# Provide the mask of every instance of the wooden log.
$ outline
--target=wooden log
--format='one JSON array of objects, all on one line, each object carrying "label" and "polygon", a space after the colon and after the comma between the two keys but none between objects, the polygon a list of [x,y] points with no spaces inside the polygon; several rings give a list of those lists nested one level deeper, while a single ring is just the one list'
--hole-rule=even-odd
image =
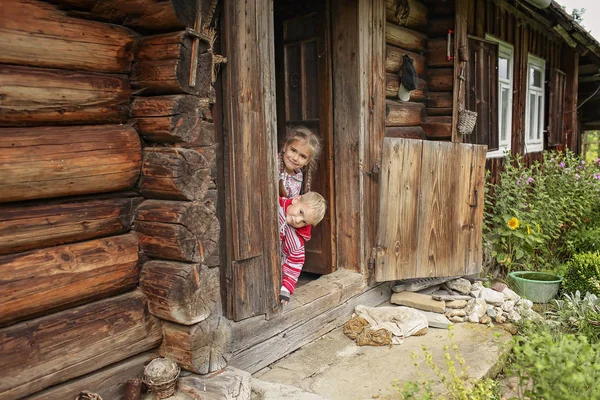
[{"label": "wooden log", "polygon": [[386,102],[386,108],[389,112],[386,118],[386,126],[414,126],[422,124],[422,117],[424,106],[422,103],[405,102],[399,102],[388,100]]},{"label": "wooden log", "polygon": [[223,316],[214,315],[197,324],[189,326],[181,325],[170,322],[163,322],[163,339],[159,351],[162,356],[172,359],[185,369],[200,374],[206,374],[224,368],[231,356],[233,347],[231,322]]},{"label": "wooden log", "polygon": [[[395,74],[391,74],[387,73],[386,76],[386,97],[398,100],[398,92],[400,81],[400,77]],[[414,102],[419,102],[424,100],[425,98],[426,83],[425,80],[418,78],[418,88],[410,92],[410,97],[409,101]]]},{"label": "wooden log", "polygon": [[424,75],[425,71],[426,60],[424,56],[407,50],[392,46],[388,45],[386,47],[386,59],[385,66],[386,72],[396,74],[400,72],[402,64],[402,59],[404,55],[408,55],[413,61],[414,66],[418,76],[421,77]]},{"label": "wooden log", "polygon": [[424,4],[428,7],[429,11],[428,15],[430,19],[438,18],[442,16],[449,16],[454,14],[456,9],[455,2],[451,1],[427,0],[422,0]]},{"label": "wooden log", "polygon": [[423,123],[422,128],[425,133],[426,137],[431,138],[450,138],[452,129],[452,117],[442,116],[438,116],[436,117],[427,117]]},{"label": "wooden log", "polygon": [[192,146],[191,148],[201,154],[205,158],[207,165],[210,170],[210,175],[213,179],[217,180],[217,144],[206,146]]},{"label": "wooden log", "polygon": [[125,360],[103,368],[76,379],[51,387],[27,397],[23,400],[56,400],[75,399],[80,392],[84,390],[89,390],[100,395],[103,399],[120,400],[126,400],[126,387],[128,379],[133,379],[141,377],[145,366],[153,359],[159,356],[157,351],[148,351]]},{"label": "wooden log", "polygon": [[448,29],[454,29],[454,21],[455,17],[453,16],[446,16],[444,17],[440,16],[433,18],[429,18],[428,25],[426,30],[428,38],[437,38],[446,37]]},{"label": "wooden log", "polygon": [[452,116],[453,111],[452,107],[448,107],[446,108],[426,108],[426,115],[429,116]]},{"label": "wooden log", "polygon": [[112,295],[130,289],[138,283],[138,239],[132,234],[125,235],[60,246],[0,257],[2,276],[0,283],[0,296],[3,300],[0,306],[0,326],[35,317],[47,313]]},{"label": "wooden log", "polygon": [[133,128],[122,125],[104,125],[98,126],[7,128],[0,129],[0,185],[0,203],[5,202],[124,190],[132,188],[138,178],[141,162],[141,149],[139,136]]},{"label": "wooden log", "polygon": [[138,185],[141,192],[147,198],[182,200],[199,200],[205,197],[210,181],[210,171],[206,161],[202,155],[192,149],[172,148],[144,148],[141,175]]},{"label": "wooden log", "polygon": [[424,49],[427,38],[424,34],[410,29],[401,27],[395,24],[390,23],[386,23],[386,43],[411,51],[421,53]]},{"label": "wooden log", "polygon": [[162,338],[159,320],[148,313],[145,297],[141,291],[137,290],[122,295],[84,305],[68,310],[0,329],[0,365],[3,375],[11,379],[0,379],[0,399],[4,400],[20,398],[46,388],[81,376],[153,348],[159,344]]},{"label": "wooden log", "polygon": [[125,75],[111,75],[77,72],[62,70],[0,65],[0,126],[55,124],[73,124],[122,123],[126,121],[129,114],[130,98],[129,78]]},{"label": "wooden log", "polygon": [[433,68],[428,70],[428,75],[427,79],[428,85],[428,89],[431,91],[451,91],[453,87],[453,68]]},{"label": "wooden log", "polygon": [[[429,39],[427,43],[427,49],[426,54],[427,64],[429,68],[434,67],[453,67],[453,60],[447,60],[447,38],[439,38],[437,39]],[[451,52],[453,49],[451,47]],[[452,52],[451,55],[455,53]]]},{"label": "wooden log", "polygon": [[119,26],[77,18],[69,17],[51,5],[35,0],[3,0],[0,5],[0,63],[25,65],[85,71],[120,73],[130,72],[133,53],[133,46],[136,35],[128,29]]},{"label": "wooden log", "polygon": [[452,92],[438,92],[428,91],[427,98],[426,102],[427,108],[445,108],[452,107],[453,101]]},{"label": "wooden log", "polygon": [[221,305],[219,277],[219,268],[209,269],[206,265],[157,260],[152,260],[144,264],[140,278],[140,286],[148,299],[149,309],[152,314],[162,319],[185,325],[192,325],[202,321],[212,315],[221,313]]},{"label": "wooden log", "polygon": [[425,134],[423,130],[420,126],[416,126],[412,127],[385,127],[385,136],[388,137],[406,138],[415,139],[425,139]]},{"label": "wooden log", "polygon": [[135,52],[131,78],[131,84],[133,88],[138,89],[138,93],[145,95],[176,94],[191,94],[205,98],[214,99],[214,90],[212,86],[213,62],[213,55],[206,40],[200,40],[198,44],[196,81],[191,86],[189,81],[192,62],[192,44],[194,37],[183,31],[159,35],[147,36],[140,40]]},{"label": "wooden log", "polygon": [[124,233],[130,229],[137,205],[141,202],[141,198],[112,198],[100,200],[95,199],[75,202],[71,201],[59,201],[41,204],[13,204],[0,206],[0,255],[20,252],[35,249]]},{"label": "wooden log", "polygon": [[140,248],[147,254],[153,257],[172,260],[195,262],[203,262],[204,258],[211,255],[219,244],[220,226],[214,208],[210,205],[211,200],[187,202],[158,200],[147,200],[141,204],[138,210],[134,229],[140,233]]},{"label": "wooden log", "polygon": [[[385,0],[386,10],[386,20],[393,23],[410,28],[417,28],[425,26],[427,23],[427,19],[428,9],[423,3],[417,0],[408,0],[407,10],[402,9],[398,10],[396,8],[397,1],[393,0]],[[402,12],[406,11],[406,15]]]},{"label": "wooden log", "polygon": [[176,143],[196,143],[200,145],[210,145],[215,143],[215,131],[213,123],[206,119],[206,115],[210,115],[210,105],[208,99],[201,99],[195,96],[187,95],[171,95],[173,96],[136,97],[133,102],[132,111],[133,122],[144,139],[151,142]]}]

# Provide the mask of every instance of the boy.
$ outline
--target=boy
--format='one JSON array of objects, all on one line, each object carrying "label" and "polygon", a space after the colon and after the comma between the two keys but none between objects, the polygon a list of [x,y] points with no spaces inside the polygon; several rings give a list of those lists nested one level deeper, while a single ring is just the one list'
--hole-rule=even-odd
[{"label": "boy", "polygon": [[310,239],[311,228],[316,225],[323,219],[326,208],[326,203],[323,197],[319,194],[315,192],[308,192],[289,200],[284,197],[279,197],[279,232],[281,244],[282,279],[282,285],[279,298],[282,304],[287,304],[294,290],[305,260],[305,251],[304,242]]}]

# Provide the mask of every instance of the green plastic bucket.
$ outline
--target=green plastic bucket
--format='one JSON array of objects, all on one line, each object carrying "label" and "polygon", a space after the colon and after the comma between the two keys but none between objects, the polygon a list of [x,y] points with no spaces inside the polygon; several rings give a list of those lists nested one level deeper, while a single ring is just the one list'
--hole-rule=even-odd
[{"label": "green plastic bucket", "polygon": [[512,285],[516,293],[527,299],[531,300],[535,303],[547,303],[556,297],[563,277],[554,274],[542,272],[522,271],[509,272],[509,277],[512,282]]}]

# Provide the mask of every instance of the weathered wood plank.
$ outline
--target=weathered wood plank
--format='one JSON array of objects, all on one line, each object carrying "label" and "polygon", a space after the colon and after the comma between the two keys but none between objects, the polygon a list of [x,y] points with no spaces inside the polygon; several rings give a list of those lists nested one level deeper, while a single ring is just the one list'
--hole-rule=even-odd
[{"label": "weathered wood plank", "polygon": [[131,31],[120,26],[70,17],[48,4],[34,0],[3,0],[0,5],[0,63],[15,64],[75,70],[120,73],[130,72],[133,53],[133,46],[136,35]]},{"label": "weathered wood plank", "polygon": [[380,210],[378,223],[377,252],[375,271],[375,280],[380,282],[416,276],[416,252],[419,238],[418,234],[418,219],[422,148],[424,141],[417,140],[390,138],[385,137],[383,146],[382,163],[380,177]]},{"label": "weathered wood plank", "polygon": [[296,324],[268,339],[233,355],[229,365],[253,373],[282,358],[302,346],[309,343],[335,328],[344,324],[351,316],[356,305],[376,306],[390,299],[391,284],[386,283],[374,287],[357,296],[352,297],[339,305],[320,314],[311,319],[304,319],[305,323]]},{"label": "weathered wood plank", "polygon": [[3,300],[0,306],[0,326],[35,317],[44,314],[112,295],[130,289],[138,283],[138,239],[132,234],[118,236],[11,255],[0,256],[2,276],[0,283],[0,296]]},{"label": "weathered wood plank", "polygon": [[427,117],[421,126],[425,134],[428,138],[432,138],[441,139],[450,138],[452,134],[452,117],[444,116],[430,116],[432,117]]},{"label": "weathered wood plank", "polygon": [[120,400],[130,400],[126,398],[126,385],[128,380],[142,377],[144,368],[151,360],[159,356],[158,352],[154,351],[149,351],[129,358],[122,361],[95,371],[76,379],[49,388],[24,398],[24,400],[56,400],[75,399],[80,392],[84,390],[88,390],[100,395],[103,399]]},{"label": "weathered wood plank", "polygon": [[452,111],[453,111],[452,107],[447,107],[449,108],[426,108],[426,115],[429,116],[452,116]]},{"label": "weathered wood plank", "polygon": [[428,70],[427,83],[428,81],[428,89],[432,91],[437,91],[441,92],[446,91],[452,91],[453,87],[453,81],[454,73],[452,68],[433,68]]},{"label": "weathered wood plank", "polygon": [[[400,77],[395,74],[391,74],[387,73],[386,76],[386,97],[391,98],[398,99],[398,91],[400,83]],[[409,101],[412,102],[419,102],[425,99],[425,92],[427,84],[424,79],[418,79],[418,85],[416,89],[411,91]]]},{"label": "weathered wood plank", "polygon": [[46,388],[72,379],[153,348],[159,344],[162,338],[159,321],[147,312],[145,296],[137,290],[132,292],[11,326],[0,330],[0,367],[7,378],[0,381],[0,399],[4,400],[20,398]]},{"label": "weathered wood plank", "polygon": [[8,254],[57,245],[92,239],[98,237],[120,234],[129,230],[135,213],[135,209],[142,198],[114,198],[102,200],[70,201],[59,201],[41,204],[14,204],[0,206],[0,254]]},{"label": "weathered wood plank", "polygon": [[[437,39],[429,39],[427,42],[427,49],[426,53],[427,63],[428,67],[453,67],[453,60],[447,60],[447,38],[439,38]],[[453,56],[452,52],[450,55]]]},{"label": "weathered wood plank", "polygon": [[206,319],[212,314],[221,314],[221,309],[219,268],[209,269],[206,265],[157,260],[153,260],[144,264],[140,277],[140,287],[147,297],[150,312],[159,318],[185,325],[193,325]]},{"label": "weathered wood plank", "polygon": [[138,176],[141,163],[141,152],[139,135],[133,128],[122,125],[103,125],[99,126],[9,128],[0,128],[0,185],[3,189],[0,193],[0,202],[5,202],[73,195],[116,191],[132,188]]},{"label": "weathered wood plank", "polygon": [[425,57],[421,55],[404,49],[389,45],[386,45],[386,53],[385,68],[386,72],[391,73],[397,74],[401,69],[402,63],[402,59],[404,55],[408,55],[413,61],[414,66],[418,76],[421,77],[424,75],[426,68],[426,62]]},{"label": "weathered wood plank", "polygon": [[186,326],[168,322],[163,322],[163,339],[159,351],[162,356],[172,359],[185,369],[200,374],[205,374],[216,371],[225,367],[230,359],[233,345],[232,340],[231,322],[222,316],[214,315],[194,325]]},{"label": "weathered wood plank", "polygon": [[124,123],[128,118],[130,103],[130,94],[129,81],[127,75],[109,75],[77,72],[65,70],[35,68],[19,66],[0,65],[0,126],[56,124],[73,124]]},{"label": "weathered wood plank", "polygon": [[388,111],[386,119],[386,126],[412,126],[421,125],[423,117],[424,104],[420,103],[406,102],[400,102],[388,100],[386,102],[386,107]]},{"label": "weathered wood plank", "polygon": [[469,252],[466,264],[466,274],[478,273],[482,270],[483,262],[483,251],[482,247],[483,233],[484,207],[484,196],[485,198],[484,188],[486,177],[486,160],[487,150],[485,146],[475,145],[473,149],[473,154],[471,166],[470,186],[471,194],[470,192],[469,207],[470,215],[467,221],[471,234],[469,246]]},{"label": "weathered wood plank", "polygon": [[199,200],[205,196],[210,182],[210,171],[203,156],[192,149],[148,147],[143,149],[143,157],[140,180],[138,186],[142,194],[148,198],[183,200]]},{"label": "weathered wood plank", "polygon": [[193,37],[184,31],[144,37],[139,42],[136,48],[131,76],[131,86],[143,95],[180,94],[191,94],[205,98],[214,99],[214,90],[212,86],[213,62],[213,53],[209,49],[209,43],[205,40],[200,40],[196,55],[198,68],[195,82],[190,86],[190,69],[192,62],[192,47]]},{"label": "weathered wood plank", "polygon": [[454,16],[449,16],[447,17],[441,17],[429,18],[428,23],[426,35],[430,38],[437,38],[446,36],[448,29],[454,29]]},{"label": "weathered wood plank", "polygon": [[195,262],[201,262],[213,253],[219,243],[220,225],[215,213],[215,208],[211,200],[189,202],[157,200],[147,200],[138,208],[134,230],[140,233],[140,248],[147,254],[154,257],[172,260]]},{"label": "weathered wood plank", "polygon": [[452,107],[453,101],[452,92],[438,92],[428,91],[426,104],[427,108],[445,108]]},{"label": "weathered wood plank", "polygon": [[421,2],[417,0],[408,0],[406,10],[400,9],[396,10],[396,0],[385,0],[386,14],[386,20],[393,23],[410,28],[417,28],[425,26],[427,23],[427,17],[428,11],[426,6]]},{"label": "weathered wood plank", "polygon": [[412,127],[385,127],[385,136],[388,137],[400,138],[419,139],[425,139],[425,134],[423,130],[420,126],[416,126]]},{"label": "weathered wood plank", "polygon": [[404,28],[392,23],[386,23],[386,42],[391,45],[411,51],[420,53],[423,52],[427,37],[423,34],[414,30]]},{"label": "weathered wood plank", "polygon": [[188,143],[203,146],[215,144],[215,130],[213,126],[209,100],[190,95],[171,95],[173,96],[137,97],[133,100],[132,110],[132,120],[143,138],[151,142],[174,143]]}]

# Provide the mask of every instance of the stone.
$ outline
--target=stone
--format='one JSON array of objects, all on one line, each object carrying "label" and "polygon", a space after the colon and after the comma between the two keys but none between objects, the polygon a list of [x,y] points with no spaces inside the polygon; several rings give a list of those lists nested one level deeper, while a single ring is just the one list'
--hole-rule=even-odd
[{"label": "stone", "polygon": [[454,317],[449,318],[450,321],[454,323],[457,323],[464,322],[464,318],[462,317],[456,316],[452,316]]},{"label": "stone", "polygon": [[503,290],[507,288],[507,285],[505,283],[501,282],[496,282],[490,287],[494,290],[498,292],[503,292]]},{"label": "stone", "polygon": [[501,308],[504,312],[508,312],[507,313],[513,310],[515,306],[515,301],[513,300],[507,300],[502,304]]},{"label": "stone", "polygon": [[509,323],[504,323],[498,326],[502,327],[501,328],[513,335],[516,335],[518,332],[518,327],[513,324]]},{"label": "stone", "polygon": [[392,287],[392,291],[397,293],[405,291],[410,291],[415,292],[423,289],[442,284],[443,283],[456,278],[455,276],[451,277],[440,277],[418,278],[414,278],[402,280],[398,281],[397,284]]},{"label": "stone", "polygon": [[516,308],[519,309],[531,309],[533,306],[533,302],[527,299],[523,299],[522,297],[516,304]]},{"label": "stone", "polygon": [[455,317],[453,316],[465,317],[466,315],[466,311],[463,309],[452,309],[448,311],[447,311],[445,315],[448,318]]},{"label": "stone", "polygon": [[480,282],[475,282],[471,287],[470,295],[474,297],[478,297],[480,292],[484,287],[482,283]]},{"label": "stone", "polygon": [[419,310],[423,314],[424,314],[428,321],[429,327],[433,328],[444,329],[448,329],[448,325],[452,325],[451,321],[445,316],[441,314],[432,312]]},{"label": "stone", "polygon": [[496,322],[502,324],[500,323],[505,323],[507,319],[504,313],[500,314],[498,314],[495,319]]},{"label": "stone", "polygon": [[412,292],[405,292],[394,293],[391,298],[391,303],[404,306],[415,308],[419,310],[429,311],[442,314],[445,313],[445,302],[443,301],[434,300],[431,296]]},{"label": "stone", "polygon": [[433,293],[432,294],[432,298],[435,300],[446,301],[465,300],[469,300],[473,297],[467,295],[453,294],[452,294],[445,290],[440,290]]},{"label": "stone", "polygon": [[483,287],[479,292],[477,297],[485,300],[489,304],[496,306],[502,305],[504,301],[504,297],[503,293],[498,292],[492,289]]},{"label": "stone", "polygon": [[492,320],[490,316],[488,315],[484,315],[481,319],[480,317],[479,323],[484,324],[488,324],[492,322]]},{"label": "stone", "polygon": [[517,311],[514,310],[506,314],[509,321],[514,323],[518,323],[522,318]]},{"label": "stone", "polygon": [[455,309],[465,308],[467,305],[467,301],[465,300],[454,300],[446,302],[446,308],[450,308]]},{"label": "stone", "polygon": [[451,280],[445,283],[446,286],[452,290],[454,290],[462,294],[467,295],[470,293],[471,289],[471,284],[467,279],[461,278],[456,278],[458,279]]},{"label": "stone", "polygon": [[505,297],[506,300],[512,300],[516,302],[520,300],[521,298],[518,294],[509,288],[505,288],[502,292]]},{"label": "stone", "polygon": [[486,311],[487,315],[488,315],[492,318],[496,318],[496,317],[498,314],[496,307],[490,306],[488,306]]},{"label": "stone", "polygon": [[417,291],[417,293],[428,295],[430,295],[435,292],[439,290],[440,286],[439,285],[435,285],[435,286],[430,287]]}]

